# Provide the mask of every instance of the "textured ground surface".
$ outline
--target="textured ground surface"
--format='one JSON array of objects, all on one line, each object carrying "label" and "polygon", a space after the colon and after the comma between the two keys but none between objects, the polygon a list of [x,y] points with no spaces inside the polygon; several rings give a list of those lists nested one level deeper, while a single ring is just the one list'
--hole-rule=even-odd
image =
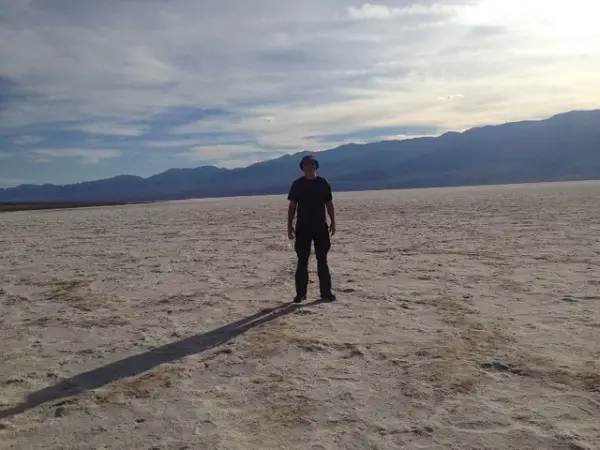
[{"label": "textured ground surface", "polygon": [[[329,259],[339,302],[292,307],[294,255],[285,238],[286,197],[257,197],[3,214],[0,241],[0,449],[110,448],[115,449],[403,449],[599,449],[600,437],[600,183],[567,183],[563,184],[336,194],[339,227]],[[314,257],[310,265],[312,282],[316,281]],[[310,295],[319,294],[313,282]]]}]

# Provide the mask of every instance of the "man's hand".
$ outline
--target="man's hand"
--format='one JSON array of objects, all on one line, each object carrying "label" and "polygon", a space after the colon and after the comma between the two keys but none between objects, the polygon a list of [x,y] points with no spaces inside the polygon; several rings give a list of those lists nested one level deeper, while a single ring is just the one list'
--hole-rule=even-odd
[{"label": "man's hand", "polygon": [[332,221],[329,228],[331,236],[333,236],[336,232],[336,225],[335,221]]},{"label": "man's hand", "polygon": [[288,225],[288,239],[292,240],[294,237],[295,231],[293,226],[292,225]]}]

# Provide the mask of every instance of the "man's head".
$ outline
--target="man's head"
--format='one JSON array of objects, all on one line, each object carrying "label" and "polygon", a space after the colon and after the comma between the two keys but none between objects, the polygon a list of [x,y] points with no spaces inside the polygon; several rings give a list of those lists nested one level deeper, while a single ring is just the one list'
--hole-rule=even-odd
[{"label": "man's head", "polygon": [[317,160],[311,155],[305,155],[301,160],[299,165],[301,169],[307,177],[314,177],[318,168],[319,168],[319,164]]}]

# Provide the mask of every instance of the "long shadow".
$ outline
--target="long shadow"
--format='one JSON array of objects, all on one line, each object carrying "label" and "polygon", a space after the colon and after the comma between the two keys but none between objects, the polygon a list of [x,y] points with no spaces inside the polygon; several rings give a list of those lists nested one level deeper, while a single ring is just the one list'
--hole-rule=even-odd
[{"label": "long shadow", "polygon": [[264,309],[252,315],[208,332],[198,334],[106,365],[77,375],[53,385],[32,393],[28,395],[24,402],[14,407],[0,411],[0,420],[22,413],[45,403],[58,400],[92,390],[121,379],[135,376],[147,371],[159,365],[177,360],[192,355],[201,353],[226,343],[252,328],[289,314],[303,307],[312,306],[324,303],[321,299],[307,304],[299,304],[287,303],[277,307]]}]

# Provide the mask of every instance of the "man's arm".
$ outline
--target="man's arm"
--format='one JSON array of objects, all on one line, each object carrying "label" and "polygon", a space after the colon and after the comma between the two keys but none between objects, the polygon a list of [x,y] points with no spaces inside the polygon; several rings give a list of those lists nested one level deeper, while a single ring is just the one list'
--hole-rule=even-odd
[{"label": "man's arm", "polygon": [[296,213],[298,200],[297,191],[297,187],[295,183],[293,183],[288,194],[289,205],[288,208],[288,218],[287,222],[288,236],[289,239],[292,239],[294,234],[293,221]]},{"label": "man's arm", "polygon": [[335,210],[334,205],[332,200],[326,203],[327,212],[331,220],[331,223],[335,224]]},{"label": "man's arm", "polygon": [[332,192],[330,184],[326,181],[325,187],[326,189],[325,193],[326,209],[331,221],[330,228],[331,235],[335,234],[336,230],[335,211],[333,200]]},{"label": "man's arm", "polygon": [[288,208],[288,223],[287,221],[288,226],[288,230],[292,230],[293,228],[293,222],[295,215],[297,207],[297,202],[294,200],[290,200]]}]

